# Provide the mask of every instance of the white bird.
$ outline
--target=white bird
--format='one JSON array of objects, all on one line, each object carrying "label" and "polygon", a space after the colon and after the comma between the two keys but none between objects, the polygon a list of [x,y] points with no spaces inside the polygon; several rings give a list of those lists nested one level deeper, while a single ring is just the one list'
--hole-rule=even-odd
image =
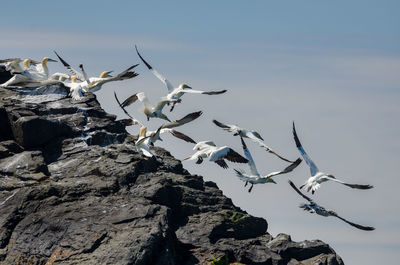
[{"label": "white bird", "polygon": [[130,119],[131,122],[127,123],[130,125],[139,125],[144,126],[141,122],[128,113],[125,109],[125,106],[121,104],[117,96],[115,90],[114,92],[114,96],[117,102],[120,107],[124,112]]},{"label": "white bird", "polygon": [[[5,67],[6,71],[8,71],[12,74],[14,75],[16,74],[20,74],[24,71],[27,70],[33,65],[39,64],[40,62],[35,61],[28,58],[22,61],[20,58],[7,58],[9,59],[4,59],[0,60],[0,64],[3,64]],[[23,63],[23,67],[21,67],[21,62]]]},{"label": "white bird", "polygon": [[[103,84],[113,81],[120,81],[133,78],[139,75],[135,72],[133,71],[129,71],[131,70],[137,66],[139,65],[137,64],[128,68],[117,75],[116,76],[106,77],[95,78],[91,80],[95,80],[90,82],[87,86],[88,87],[83,87],[84,92],[95,92],[101,89]],[[99,76],[107,76],[109,72],[104,72]]]},{"label": "white bird", "polygon": [[[138,139],[135,144],[137,147],[138,151],[142,151],[144,155],[149,157],[154,155],[150,150],[150,146],[154,144],[157,140],[163,141],[160,136],[160,134],[168,132],[174,136],[182,140],[196,144],[194,140],[188,136],[180,132],[173,129],[171,129],[183,125],[196,119],[202,115],[202,111],[197,111],[199,112],[194,112],[189,114],[178,120],[173,121],[165,124],[161,126],[155,131],[147,131],[147,127],[141,124],[141,126]],[[116,98],[122,109],[122,104],[120,104],[118,99]],[[127,112],[125,113],[131,117]]]},{"label": "white bird", "polygon": [[[135,146],[136,146],[138,152],[142,152],[146,157],[152,157],[155,155],[151,152],[150,147],[152,139],[154,140],[157,136],[159,139],[159,129],[154,135],[150,136],[146,136],[147,127],[143,126],[140,129],[139,136],[138,140],[135,142]],[[156,135],[157,133],[158,135],[158,136]]]},{"label": "white bird", "polygon": [[296,145],[300,153],[307,164],[310,168],[311,177],[300,187],[301,190],[304,186],[308,193],[311,189],[312,195],[320,187],[321,183],[328,181],[333,181],[347,186],[352,188],[359,189],[370,189],[374,187],[372,185],[350,184],[337,179],[331,174],[327,174],[320,171],[316,165],[307,154],[303,148],[301,144],[297,135],[294,122],[293,123],[293,134]]},{"label": "white bird", "polygon": [[287,159],[281,156],[269,147],[263,142],[264,140],[258,132],[254,130],[248,130],[235,125],[224,124],[214,119],[213,123],[224,130],[229,131],[227,132],[232,132],[234,136],[238,136],[238,135],[242,137],[251,139],[252,141],[257,143],[268,152],[287,162],[291,163],[295,162]]},{"label": "white bird", "polygon": [[257,169],[254,161],[249,150],[246,145],[242,137],[240,137],[242,144],[243,150],[245,155],[248,160],[248,166],[249,164],[251,174],[246,174],[243,170],[239,170],[235,169],[236,174],[241,180],[245,182],[245,186],[247,186],[248,182],[252,183],[248,191],[250,193],[252,189],[254,184],[257,184],[272,183],[276,184],[272,177],[274,176],[291,172],[294,169],[300,164],[302,160],[299,158],[283,170],[282,171],[272,172],[267,175],[263,176],[260,175]]},{"label": "white bird", "polygon": [[211,141],[203,141],[198,143],[194,146],[193,150],[197,150],[193,155],[183,160],[196,160],[196,164],[201,164],[205,158],[210,158],[208,160],[216,163],[224,169],[228,168],[228,166],[224,160],[225,159],[232,162],[241,163],[247,163],[248,160],[232,149],[227,146],[218,147]]},{"label": "white bird", "polygon": [[[180,87],[174,88],[174,87],[171,83],[150,65],[143,58],[138,51],[137,47],[135,44],[135,48],[138,55],[143,62],[152,73],[161,81],[162,81],[167,88],[168,92],[167,96],[163,98],[170,100],[175,100],[179,99],[186,93],[202,94],[209,95],[215,95],[224,93],[228,90],[215,91],[211,91],[207,92],[207,91],[194,90],[189,86],[183,83],[178,86]],[[174,108],[175,104],[182,102],[180,101],[174,101],[170,110],[171,112]]]},{"label": "white bird", "polygon": [[289,180],[289,183],[294,190],[301,196],[309,202],[308,204],[306,203],[301,204],[299,207],[311,213],[315,213],[324,217],[333,216],[338,218],[352,226],[362,230],[369,231],[375,230],[375,228],[374,227],[366,226],[359,225],[349,221],[339,216],[335,211],[331,210],[327,210],[323,207],[317,204],[311,199],[305,195],[295,186],[293,182]]},{"label": "white bird", "polygon": [[167,103],[175,102],[175,100],[171,100],[163,99],[156,104],[156,106],[152,106],[145,94],[144,92],[139,92],[141,93],[135,93],[135,94],[131,96],[122,103],[122,106],[125,107],[133,103],[138,99],[143,103],[143,107],[139,110],[142,112],[146,115],[148,121],[151,118],[158,118],[170,121],[170,120],[166,115],[162,113],[162,111],[164,107]]},{"label": "white bird", "polygon": [[[49,77],[49,71],[47,65],[48,62],[56,62],[56,61],[45,56],[40,63],[35,65],[34,69],[30,68],[26,69],[20,73],[15,75],[10,79],[6,82],[0,85],[0,86],[4,87],[9,86],[38,86],[43,84],[42,80],[43,81],[47,81]],[[29,58],[28,61],[24,61],[24,68],[28,67],[33,63]]]},{"label": "white bird", "polygon": [[119,74],[115,76],[111,76],[110,73],[114,71],[104,71],[97,77],[88,77],[84,69],[82,64],[79,65],[80,71],[76,70],[69,65],[62,57],[58,55],[58,53],[54,51],[54,52],[64,66],[69,70],[72,75],[76,76],[78,80],[82,81],[81,85],[84,92],[95,92],[101,89],[103,84],[113,81],[118,81],[132,78],[138,75],[135,71],[129,71],[139,65],[137,64],[132,66],[127,69]]},{"label": "white bird", "polygon": [[71,81],[72,82],[63,82],[63,83],[65,86],[70,88],[70,95],[74,100],[79,101],[83,99],[84,98],[82,88],[82,83],[84,82],[77,82],[77,77],[73,75],[73,76],[70,77]]}]

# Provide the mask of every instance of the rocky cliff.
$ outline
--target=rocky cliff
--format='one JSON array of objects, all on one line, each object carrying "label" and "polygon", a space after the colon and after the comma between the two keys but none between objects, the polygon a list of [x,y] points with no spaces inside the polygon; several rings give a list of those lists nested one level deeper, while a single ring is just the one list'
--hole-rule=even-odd
[{"label": "rocky cliff", "polygon": [[93,94],[88,94],[84,101],[77,103],[67,96],[67,89],[62,86],[48,86],[32,90],[16,90],[0,88],[0,264],[224,264],[234,263],[253,264],[343,264],[342,260],[328,245],[318,240],[293,242],[288,235],[280,234],[273,238],[267,231],[268,225],[266,220],[252,216],[234,205],[213,182],[204,182],[201,176],[190,175],[168,151],[155,147],[154,150],[159,158],[148,159],[136,151],[134,144],[135,137],[128,134],[123,125],[115,116],[104,112]]}]

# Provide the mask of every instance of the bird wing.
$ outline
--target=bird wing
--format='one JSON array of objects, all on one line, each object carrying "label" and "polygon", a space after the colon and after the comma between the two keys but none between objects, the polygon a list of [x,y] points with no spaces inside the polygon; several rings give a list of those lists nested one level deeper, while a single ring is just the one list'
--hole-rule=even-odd
[{"label": "bird wing", "polygon": [[86,80],[84,76],[78,71],[72,68],[64,59],[60,57],[56,51],[53,51],[59,59],[64,66],[68,69],[71,74],[76,76],[80,81],[84,81]]},{"label": "bird wing", "polygon": [[253,133],[249,131],[247,131],[246,136],[254,142],[257,143],[268,152],[287,162],[291,163],[295,162],[290,160],[289,160],[283,157],[277,153],[265,144],[262,140],[255,137]]},{"label": "bird wing", "polygon": [[212,141],[203,141],[196,143],[196,144],[193,148],[193,150],[201,150],[206,148],[210,148],[208,147],[212,146],[216,147],[215,143]]},{"label": "bird wing", "polygon": [[298,158],[297,160],[288,166],[283,170],[278,172],[272,172],[266,176],[264,177],[270,177],[291,172],[292,171],[302,162],[302,159]]},{"label": "bird wing", "polygon": [[329,180],[334,181],[338,183],[342,184],[355,189],[370,189],[374,187],[371,185],[356,184],[352,184],[346,183],[342,181],[335,178],[329,178]]},{"label": "bird wing", "polygon": [[240,137],[244,153],[249,162],[248,163],[250,170],[253,175],[259,176],[259,174],[256,167],[255,163],[251,155],[251,154],[248,149],[247,146],[244,141],[242,137]]},{"label": "bird wing", "polygon": [[213,123],[219,127],[220,127],[225,130],[228,131],[232,131],[232,125],[227,125],[217,121],[217,119],[216,121],[214,118]]},{"label": "bird wing", "polygon": [[222,159],[219,160],[213,161],[221,167],[225,169],[229,168],[228,167],[227,163]]},{"label": "bird wing", "polygon": [[178,131],[171,129],[168,131],[174,136],[187,142],[193,143],[196,144],[196,140],[195,142],[193,139],[186,135]]},{"label": "bird wing", "polygon": [[307,154],[303,148],[301,144],[297,135],[294,122],[293,123],[293,134],[296,145],[301,154],[303,158],[306,162],[310,168],[310,171],[312,176],[316,174],[319,170],[315,164]]},{"label": "bird wing", "polygon": [[375,228],[373,227],[367,226],[363,226],[349,221],[341,217],[335,213],[336,214],[331,214],[331,215],[336,217],[347,223],[352,226],[362,230],[369,231],[375,230]]},{"label": "bird wing", "polygon": [[79,67],[81,69],[82,75],[84,79],[87,83],[88,85],[90,82],[90,81],[86,72],[84,69],[83,64],[80,64]]},{"label": "bird wing", "polygon": [[311,203],[314,203],[314,201],[305,195],[297,188],[293,182],[289,180],[290,181],[288,181],[291,186],[298,194]]},{"label": "bird wing", "polygon": [[133,71],[129,71],[131,70],[137,66],[138,66],[138,64],[134,64],[136,65],[131,66],[125,70],[118,74],[114,76],[106,78],[102,78],[99,80],[90,82],[88,85],[88,89],[89,88],[99,85],[102,85],[108,82],[115,81],[119,81],[136,77],[139,75],[135,72]]},{"label": "bird wing", "polygon": [[167,123],[163,125],[163,128],[172,128],[180,126],[192,121],[196,119],[202,115],[202,111],[197,111],[199,112],[195,112],[188,114],[182,118],[181,119],[170,122]]},{"label": "bird wing", "polygon": [[121,106],[124,107],[126,107],[132,104],[137,101],[138,97],[136,92],[135,94],[134,94],[130,96],[122,102]]},{"label": "bird wing", "polygon": [[140,101],[144,104],[145,108],[150,109],[150,110],[154,108],[153,107],[150,103],[147,97],[144,92],[139,92],[141,93],[137,93],[137,96]]},{"label": "bird wing", "polygon": [[135,48],[138,55],[143,62],[152,73],[160,80],[164,83],[168,90],[168,92],[171,92],[173,90],[173,86],[168,80],[155,70],[152,66],[148,64],[140,54],[138,51],[137,47],[135,44]]},{"label": "bird wing", "polygon": [[187,93],[202,94],[211,95],[215,95],[224,93],[228,90],[212,91],[208,91],[210,92],[197,90],[189,89],[182,89],[178,92]]},{"label": "bird wing", "polygon": [[245,158],[238,153],[232,149],[228,147],[222,147],[224,148],[220,148],[215,151],[212,152],[210,156],[210,161],[214,161],[224,159],[226,159],[232,162],[241,163],[247,163],[250,161],[249,160]]},{"label": "bird wing", "polygon": [[138,124],[143,126],[141,122],[136,119],[127,112],[120,102],[117,96],[115,91],[114,90],[114,95],[116,100],[118,104],[127,116],[130,117],[133,122],[133,124]]}]

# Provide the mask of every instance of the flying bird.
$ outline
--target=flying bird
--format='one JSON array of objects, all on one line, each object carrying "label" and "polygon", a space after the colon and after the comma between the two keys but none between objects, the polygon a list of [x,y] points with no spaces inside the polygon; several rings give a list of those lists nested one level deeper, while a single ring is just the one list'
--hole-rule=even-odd
[{"label": "flying bird", "polygon": [[216,163],[224,169],[229,168],[224,159],[232,162],[241,163],[248,163],[248,160],[235,151],[231,148],[227,146],[218,147],[211,141],[203,141],[198,143],[194,146],[193,150],[197,150],[193,155],[183,160],[196,160],[196,164],[201,164],[205,158],[210,158],[208,160]]},{"label": "flying bird", "polygon": [[[133,102],[134,102],[138,99],[143,103],[143,107],[141,110],[146,116],[148,121],[151,118],[158,118],[166,120],[170,122],[171,121],[162,111],[164,107],[167,103],[175,102],[176,100],[170,101],[172,100],[169,100],[163,99],[156,104],[156,106],[152,106],[149,101],[144,92],[139,92],[141,93],[137,93]],[[125,100],[123,103],[124,104]]]},{"label": "flying bird", "polygon": [[293,134],[296,145],[300,153],[307,164],[310,168],[311,177],[300,187],[301,190],[304,186],[308,193],[311,189],[312,195],[320,187],[321,183],[328,181],[333,181],[355,189],[370,189],[374,187],[372,185],[350,184],[337,179],[331,174],[327,174],[320,171],[316,165],[307,154],[303,148],[301,144],[297,135],[294,122],[293,123]]},{"label": "flying bird", "polygon": [[[168,100],[175,100],[179,99],[186,93],[202,94],[209,95],[215,95],[224,93],[228,90],[212,91],[206,91],[194,90],[189,86],[183,83],[181,84],[176,88],[170,83],[170,81],[163,76],[157,71],[146,61],[144,59],[138,51],[136,44],[135,47],[137,53],[139,57],[151,72],[167,87],[168,94],[164,98]],[[174,108],[175,104],[182,102],[180,101],[174,101],[170,110],[171,112]]]},{"label": "flying bird", "polygon": [[292,188],[301,196],[309,202],[310,203],[304,203],[300,205],[300,209],[301,208],[311,213],[315,213],[324,217],[333,216],[338,218],[352,226],[362,230],[369,231],[375,230],[375,228],[374,227],[366,226],[359,225],[349,221],[339,216],[335,211],[331,210],[327,210],[323,207],[317,204],[311,199],[305,195],[295,186],[293,182],[289,180],[289,183]]},{"label": "flying bird", "polygon": [[[125,110],[125,106],[122,104],[120,102],[117,96],[115,90],[114,92],[114,96],[117,102],[120,107],[124,112],[131,120],[131,124],[129,125],[136,125],[138,124],[142,126],[144,125],[138,120],[132,116]],[[136,97],[136,94],[135,95]]]},{"label": "flying bird", "polygon": [[250,181],[251,185],[248,191],[249,192],[251,192],[254,184],[258,184],[271,183],[277,184],[276,183],[272,177],[274,176],[291,172],[294,169],[300,164],[302,160],[299,158],[283,170],[282,171],[272,172],[267,175],[263,176],[260,175],[257,169],[254,161],[251,154],[244,141],[242,137],[240,137],[244,153],[248,161],[248,164],[250,168],[251,174],[246,174],[243,170],[239,170],[235,169],[236,175],[243,181],[245,181],[245,187]]},{"label": "flying bird", "polygon": [[232,132],[234,136],[238,136],[251,139],[253,142],[257,143],[268,152],[287,162],[291,163],[295,162],[290,160],[289,160],[281,156],[274,151],[263,142],[264,140],[258,132],[254,130],[248,130],[235,125],[224,124],[214,119],[213,123],[224,130],[230,132]]}]

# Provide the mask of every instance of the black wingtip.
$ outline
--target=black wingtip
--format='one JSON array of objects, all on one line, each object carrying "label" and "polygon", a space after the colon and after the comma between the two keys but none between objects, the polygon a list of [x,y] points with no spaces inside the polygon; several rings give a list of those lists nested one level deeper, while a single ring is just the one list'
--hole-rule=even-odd
[{"label": "black wingtip", "polygon": [[243,148],[243,149],[247,149],[247,147],[244,141],[244,139],[240,136],[241,141]]},{"label": "black wingtip", "polygon": [[296,147],[299,147],[297,148],[301,147],[301,144],[297,135],[297,134],[294,121],[293,122],[293,134],[296,145]]},{"label": "black wingtip", "polygon": [[152,66],[147,63],[141,55],[138,50],[136,44],[135,47],[137,53],[139,57],[148,68],[150,71],[152,68]]}]

